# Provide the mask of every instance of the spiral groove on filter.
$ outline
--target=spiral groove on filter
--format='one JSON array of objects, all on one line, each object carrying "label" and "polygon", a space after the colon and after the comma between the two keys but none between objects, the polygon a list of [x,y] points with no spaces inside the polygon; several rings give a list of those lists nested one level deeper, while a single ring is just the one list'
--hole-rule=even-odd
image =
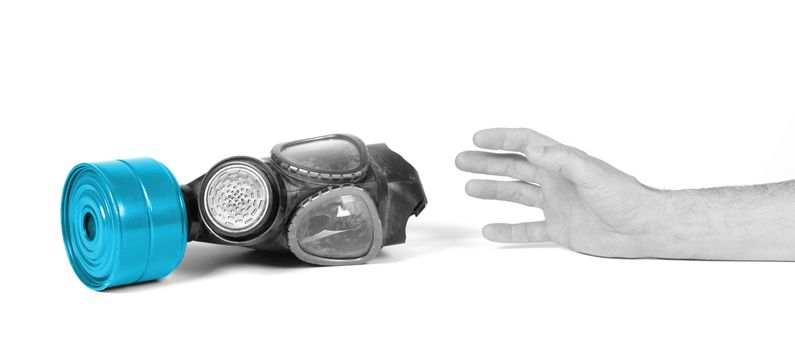
[{"label": "spiral groove on filter", "polygon": [[72,169],[64,186],[61,209],[62,234],[67,254],[74,271],[82,282],[91,289],[101,290],[111,287],[163,278],[176,268],[183,256],[187,242],[187,215],[181,190],[175,178],[165,166],[152,158],[135,159],[79,164]]}]

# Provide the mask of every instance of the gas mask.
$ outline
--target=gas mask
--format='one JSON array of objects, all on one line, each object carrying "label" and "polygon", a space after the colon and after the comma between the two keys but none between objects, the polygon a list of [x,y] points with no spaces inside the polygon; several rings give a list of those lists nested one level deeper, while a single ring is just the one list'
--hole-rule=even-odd
[{"label": "gas mask", "polygon": [[406,223],[411,215],[418,215],[425,207],[427,200],[417,172],[406,160],[383,144],[366,145],[356,136],[337,134],[279,144],[272,149],[270,158],[232,157],[217,163],[205,174],[182,187],[164,165],[151,158],[144,158],[80,164],[72,168],[64,187],[61,211],[62,233],[67,254],[74,271],[85,285],[95,290],[164,278],[180,264],[189,240],[275,251],[288,250],[303,261],[317,265],[341,265],[362,264],[373,259],[383,246],[404,243]]}]

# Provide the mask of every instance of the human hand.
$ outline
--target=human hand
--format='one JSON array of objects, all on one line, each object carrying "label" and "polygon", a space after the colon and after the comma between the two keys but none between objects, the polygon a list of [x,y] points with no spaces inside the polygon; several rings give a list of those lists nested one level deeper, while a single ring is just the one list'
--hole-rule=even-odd
[{"label": "human hand", "polygon": [[551,241],[576,251],[593,255],[611,257],[638,257],[649,256],[650,236],[662,219],[660,211],[664,205],[662,192],[643,185],[633,177],[578,149],[560,143],[533,130],[499,128],[479,131],[473,137],[474,144],[480,148],[514,153],[497,153],[477,151],[461,152],[456,159],[456,165],[461,170],[474,173],[511,177],[517,181],[472,180],[466,184],[466,193],[473,197],[490,200],[502,200],[542,209],[546,221],[515,224],[494,223],[483,227],[483,236],[492,241],[504,243],[527,243]]}]

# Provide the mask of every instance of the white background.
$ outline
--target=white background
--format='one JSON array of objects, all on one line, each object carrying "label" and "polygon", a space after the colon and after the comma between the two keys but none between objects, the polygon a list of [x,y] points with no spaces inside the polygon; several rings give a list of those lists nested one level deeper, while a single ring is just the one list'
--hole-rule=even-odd
[{"label": "white background", "polygon": [[[482,240],[479,229],[486,223],[539,220],[539,211],[467,198],[462,189],[470,175],[458,172],[452,163],[458,151],[471,148],[471,134],[484,127],[529,126],[606,160],[654,187],[685,188],[770,182],[795,178],[795,7],[790,1],[195,1],[30,1],[5,1],[0,6],[0,126],[3,239],[0,348],[65,347],[159,348],[168,347],[235,349],[247,345],[273,349],[294,345],[319,348],[676,348],[792,348],[795,329],[795,264],[598,259],[550,246],[502,246]],[[209,169],[217,160],[234,155],[266,156],[274,143],[335,132],[354,133],[370,143],[385,142],[419,168],[430,202],[426,212],[409,223],[408,244],[386,248],[376,260],[364,266],[312,269],[289,257],[191,242],[181,267],[163,281],[97,293],[85,288],[72,273],[61,240],[59,213],[61,189],[68,170],[78,162],[149,156],[164,162],[184,184]]]}]

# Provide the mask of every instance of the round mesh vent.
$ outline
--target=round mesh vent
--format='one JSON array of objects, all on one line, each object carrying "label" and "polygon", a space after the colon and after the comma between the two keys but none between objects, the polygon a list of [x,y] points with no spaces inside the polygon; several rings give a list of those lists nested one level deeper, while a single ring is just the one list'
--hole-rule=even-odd
[{"label": "round mesh vent", "polygon": [[265,217],[271,201],[271,195],[267,180],[262,173],[250,165],[243,163],[232,163],[216,171],[207,184],[204,196],[204,208],[210,221],[227,235],[234,237],[245,235],[247,231],[258,225]]}]

